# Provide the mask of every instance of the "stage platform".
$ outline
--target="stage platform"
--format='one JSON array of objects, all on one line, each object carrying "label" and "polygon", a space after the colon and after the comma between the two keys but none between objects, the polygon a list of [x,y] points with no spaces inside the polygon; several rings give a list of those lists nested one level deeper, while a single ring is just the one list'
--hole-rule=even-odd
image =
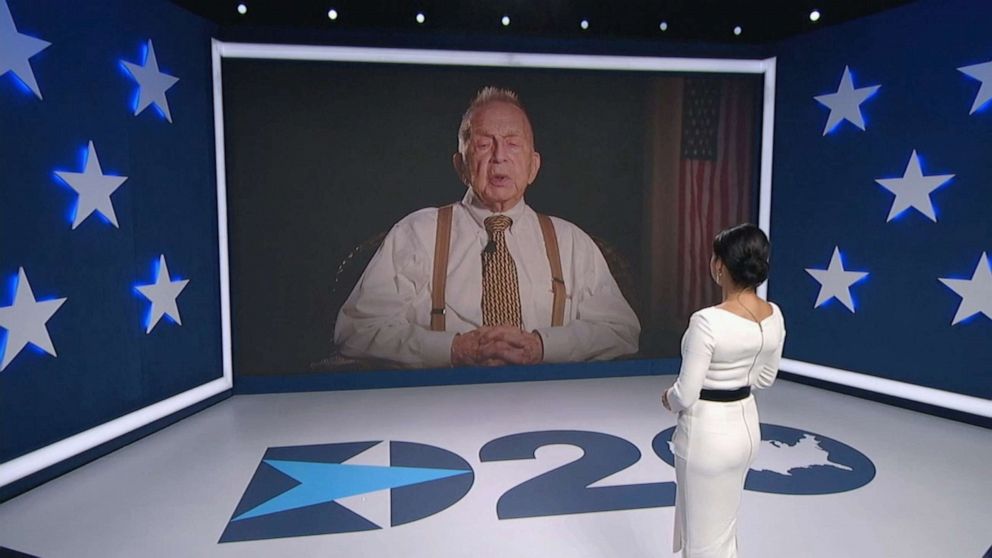
[{"label": "stage platform", "polygon": [[[43,558],[126,557],[361,557],[382,558],[507,557],[628,558],[672,556],[674,474],[667,440],[676,418],[660,406],[659,395],[675,376],[642,376],[615,378],[390,389],[235,396],[137,442],[0,505],[0,546]],[[982,557],[992,544],[992,431],[781,380],[769,390],[757,394],[764,439],[740,509],[739,541],[742,557],[780,558]]]}]

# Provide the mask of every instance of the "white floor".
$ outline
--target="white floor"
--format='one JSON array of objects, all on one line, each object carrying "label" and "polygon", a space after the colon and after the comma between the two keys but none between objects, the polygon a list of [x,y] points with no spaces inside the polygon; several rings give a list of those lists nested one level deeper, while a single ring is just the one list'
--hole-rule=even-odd
[{"label": "white floor", "polygon": [[[479,451],[488,441],[516,433],[551,430],[588,431],[613,435],[632,442],[642,453],[639,462],[593,486],[674,482],[674,470],[652,451],[652,439],[676,421],[659,406],[658,395],[675,378],[663,376],[358,391],[236,396],[160,432],[0,505],[0,545],[41,557],[393,557],[624,557],[671,556],[672,506],[510,519],[497,518],[497,500],[512,487],[583,456],[581,448],[560,444],[541,447],[533,459],[482,462]],[[871,482],[854,490],[813,496],[745,491],[738,534],[743,557],[779,558],[981,557],[992,543],[992,431],[782,381],[758,396],[762,423],[786,426],[839,441],[869,457],[878,472]],[[389,506],[389,489],[341,502],[382,527],[376,530],[219,543],[267,448],[379,440],[405,441],[441,447],[462,457],[474,470],[474,484],[464,497],[433,515],[396,527],[375,519],[375,505]]]}]

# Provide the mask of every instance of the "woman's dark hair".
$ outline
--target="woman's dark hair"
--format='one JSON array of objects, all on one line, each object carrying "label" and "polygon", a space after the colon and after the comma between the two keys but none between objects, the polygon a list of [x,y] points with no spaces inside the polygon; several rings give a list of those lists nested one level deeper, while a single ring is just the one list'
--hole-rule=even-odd
[{"label": "woman's dark hair", "polygon": [[717,259],[723,262],[735,284],[748,288],[755,288],[767,279],[769,268],[769,242],[765,233],[753,224],[746,223],[723,230],[715,236],[713,243],[713,252]]}]

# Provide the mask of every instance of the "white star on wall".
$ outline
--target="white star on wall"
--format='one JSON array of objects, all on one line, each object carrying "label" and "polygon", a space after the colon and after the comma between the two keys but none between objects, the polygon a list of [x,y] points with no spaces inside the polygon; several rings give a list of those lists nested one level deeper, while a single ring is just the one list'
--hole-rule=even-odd
[{"label": "white star on wall", "polygon": [[29,59],[52,44],[18,32],[15,26],[12,15],[5,0],[0,0],[0,77],[10,70],[42,100],[42,95],[30,64]]},{"label": "white star on wall", "polygon": [[0,366],[0,372],[16,357],[27,344],[31,343],[51,355],[56,357],[56,352],[46,326],[47,322],[67,299],[63,298],[43,301],[36,300],[23,268],[19,268],[17,285],[12,306],[0,307],[0,326],[7,330],[6,346]]},{"label": "white star on wall", "polygon": [[821,306],[832,298],[835,298],[844,304],[851,312],[855,312],[854,302],[850,293],[850,287],[870,274],[866,272],[846,271],[843,266],[839,249],[836,245],[827,270],[806,268],[807,272],[819,282],[821,286],[814,308]]},{"label": "white star on wall", "polygon": [[967,75],[982,82],[972,106],[969,114],[973,114],[982,106],[992,98],[992,61],[958,68],[956,69]]},{"label": "white star on wall", "polygon": [[877,92],[881,85],[870,86],[855,89],[849,68],[846,65],[837,92],[815,96],[814,99],[831,110],[822,134],[825,135],[835,128],[843,120],[847,120],[863,131],[865,130],[865,124],[859,105]]},{"label": "white star on wall", "polygon": [[123,176],[104,175],[93,142],[89,141],[84,172],[80,173],[61,171],[56,171],[57,176],[79,194],[78,200],[72,227],[74,229],[92,213],[98,211],[108,219],[114,226],[119,228],[115,212],[110,197],[128,178]]},{"label": "white star on wall", "polygon": [[190,280],[171,281],[164,255],[160,255],[159,266],[155,283],[147,285],[136,286],[135,288],[152,303],[146,333],[147,335],[155,327],[163,315],[169,315],[177,324],[182,325],[181,319],[177,305],[176,299]]},{"label": "white star on wall", "polygon": [[139,99],[134,114],[137,115],[150,105],[155,104],[171,124],[172,120],[171,114],[165,92],[180,80],[175,77],[159,71],[157,60],[152,41],[148,39],[147,48],[147,57],[143,66],[125,61],[121,62],[139,85]]},{"label": "white star on wall", "polygon": [[942,283],[961,297],[961,303],[950,325],[954,325],[979,312],[992,320],[992,270],[990,270],[988,255],[983,252],[971,279],[960,279],[938,278]]},{"label": "white star on wall", "polygon": [[884,179],[876,179],[877,183],[884,187],[895,195],[887,220],[888,223],[904,211],[911,207],[916,209],[934,222],[938,221],[929,195],[956,175],[952,174],[923,176],[919,159],[915,149],[912,153],[902,178]]}]

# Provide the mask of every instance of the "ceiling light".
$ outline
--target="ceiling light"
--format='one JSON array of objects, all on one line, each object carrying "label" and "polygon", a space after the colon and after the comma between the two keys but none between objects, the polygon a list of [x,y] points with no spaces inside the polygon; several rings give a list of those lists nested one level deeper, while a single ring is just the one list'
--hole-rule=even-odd
[{"label": "ceiling light", "polygon": [[418,24],[422,24],[425,23],[426,19],[425,15],[421,12],[420,12],[416,14],[416,20]]},{"label": "ceiling light", "polygon": [[337,19],[338,18],[338,14],[337,10],[332,8],[327,13],[328,18],[333,21]]},{"label": "ceiling light", "polygon": [[502,25],[505,27],[505,26],[509,26],[510,22],[510,19],[508,15],[504,15],[501,20]]},{"label": "ceiling light", "polygon": [[589,27],[589,21],[585,19],[584,19],[580,21],[580,26],[583,30],[587,30]]},{"label": "ceiling light", "polygon": [[810,21],[815,22],[819,20],[821,16],[820,11],[816,9],[815,9],[810,12],[809,17]]},{"label": "ceiling light", "polygon": [[668,25],[667,21],[661,21],[659,25],[659,29],[662,31],[667,31],[668,27]]},{"label": "ceiling light", "polygon": [[734,35],[737,36],[741,35],[742,31],[742,30],[741,26],[735,26],[733,30]]},{"label": "ceiling light", "polygon": [[237,5],[237,10],[239,14],[244,15],[247,13],[247,6],[243,3]]}]

